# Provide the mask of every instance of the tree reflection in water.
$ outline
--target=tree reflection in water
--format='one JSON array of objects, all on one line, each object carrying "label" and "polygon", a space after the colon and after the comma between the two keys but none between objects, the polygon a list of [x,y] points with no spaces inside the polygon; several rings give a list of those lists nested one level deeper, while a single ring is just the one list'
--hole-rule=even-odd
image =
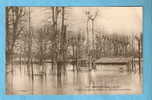
[{"label": "tree reflection in water", "polygon": [[42,73],[39,68],[38,65],[34,65],[34,70],[35,68],[33,75],[33,80],[32,77],[28,75],[27,70],[26,68],[22,67],[21,71],[20,68],[17,64],[15,67],[15,71],[14,69],[13,77],[11,72],[7,73],[7,88],[6,90],[7,94],[91,94],[96,93],[98,94],[103,92],[104,93],[109,89],[131,89],[131,75],[127,72],[121,73],[116,69],[114,72],[106,70],[104,72],[103,69],[94,70],[90,71],[84,68],[79,71],[73,71],[73,69],[71,69],[71,65],[67,65],[66,68],[66,72],[58,71],[56,70],[52,71],[51,68],[52,70],[51,64],[47,64],[49,65],[46,65],[46,74],[42,74]]}]

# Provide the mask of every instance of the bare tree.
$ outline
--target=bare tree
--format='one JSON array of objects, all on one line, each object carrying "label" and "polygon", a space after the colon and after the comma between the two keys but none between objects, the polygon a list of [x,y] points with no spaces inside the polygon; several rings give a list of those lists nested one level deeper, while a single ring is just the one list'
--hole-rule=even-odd
[{"label": "bare tree", "polygon": [[[13,61],[14,47],[17,40],[20,34],[23,33],[24,25],[23,23],[24,19],[23,19],[25,15],[25,12],[24,7],[7,7],[6,10],[6,17],[7,15],[6,22],[7,33],[6,31],[7,35],[6,34],[7,39],[7,45],[6,54],[7,64],[11,64],[10,63],[13,65]],[[11,69],[13,72],[13,66],[12,69]]]}]

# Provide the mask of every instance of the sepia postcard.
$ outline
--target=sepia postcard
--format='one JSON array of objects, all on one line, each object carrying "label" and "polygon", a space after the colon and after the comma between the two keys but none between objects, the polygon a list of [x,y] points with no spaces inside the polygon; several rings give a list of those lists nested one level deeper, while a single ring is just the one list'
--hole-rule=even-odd
[{"label": "sepia postcard", "polygon": [[22,95],[32,95],[39,94],[39,95],[70,94],[139,94],[143,93],[143,22],[143,7],[82,7],[52,6],[48,7],[8,6],[5,7],[6,37],[6,47],[5,51],[6,55],[6,66],[5,70],[6,76],[6,94],[11,95],[21,94]]}]

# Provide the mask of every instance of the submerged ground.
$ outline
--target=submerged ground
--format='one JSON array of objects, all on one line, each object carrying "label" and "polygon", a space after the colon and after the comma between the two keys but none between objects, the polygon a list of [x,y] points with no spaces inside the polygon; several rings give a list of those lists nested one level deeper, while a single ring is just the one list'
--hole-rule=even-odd
[{"label": "submerged ground", "polygon": [[66,70],[66,72],[62,74],[60,78],[57,77],[56,71],[52,71],[51,68],[51,64],[47,64],[45,65],[46,69],[46,75],[42,75],[38,72],[41,70],[39,65],[34,65],[34,75],[33,79],[28,75],[27,71],[27,67],[22,65],[21,69],[19,65],[14,65],[14,72],[8,72],[6,75],[6,83],[7,81],[6,89],[6,93],[9,94],[112,94],[117,94],[140,93],[141,91],[141,80],[138,72],[134,73],[130,73],[125,69],[121,72],[119,66],[105,66],[97,65],[97,69],[95,70],[89,71],[84,67],[83,66],[79,72],[75,71],[72,70],[72,65],[67,65]]}]

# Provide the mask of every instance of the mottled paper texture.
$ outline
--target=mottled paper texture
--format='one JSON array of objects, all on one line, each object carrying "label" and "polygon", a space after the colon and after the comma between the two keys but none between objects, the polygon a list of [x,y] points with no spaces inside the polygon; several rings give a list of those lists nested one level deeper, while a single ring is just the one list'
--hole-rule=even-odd
[{"label": "mottled paper texture", "polygon": [[8,6],[6,9],[6,94],[45,94],[138,94],[142,93],[143,48],[142,44],[143,42],[142,35],[143,37],[142,24],[142,7],[22,7]]}]

